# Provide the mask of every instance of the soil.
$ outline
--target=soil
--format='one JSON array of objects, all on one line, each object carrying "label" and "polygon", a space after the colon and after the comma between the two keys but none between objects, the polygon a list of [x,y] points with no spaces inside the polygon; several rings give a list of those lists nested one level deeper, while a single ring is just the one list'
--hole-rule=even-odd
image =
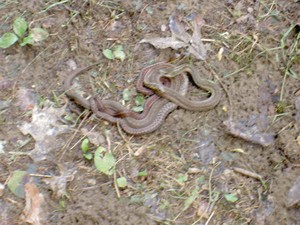
[{"label": "soil", "polygon": [[[300,224],[299,196],[292,205],[291,188],[300,189],[296,184],[300,174],[300,112],[299,19],[300,1],[250,1],[246,0],[208,1],[185,0],[181,1],[117,1],[15,1],[0,1],[1,26],[0,33],[10,32],[14,19],[20,16],[24,17],[31,27],[42,27],[50,33],[49,37],[33,46],[21,46],[17,43],[9,48],[0,50],[0,140],[4,149],[0,152],[0,183],[6,186],[0,198],[0,224],[24,224],[24,208],[27,200],[12,193],[6,184],[15,170],[23,170],[35,174],[33,182],[45,200],[38,215],[41,224],[291,224]],[[141,69],[150,64],[163,61],[170,62],[189,53],[185,50],[159,49],[149,44],[138,43],[145,38],[171,36],[168,26],[170,15],[176,15],[184,22],[190,33],[192,27],[187,18],[193,13],[200,13],[206,23],[201,30],[204,43],[210,43],[210,48],[206,61],[197,60],[191,55],[189,59],[194,66],[203,72],[205,78],[216,82],[222,89],[222,97],[218,107],[206,112],[193,112],[179,108],[170,114],[158,130],[150,134],[138,136],[131,136],[119,130],[117,126],[85,114],[77,120],[78,116],[74,111],[80,109],[64,93],[63,80],[72,71],[103,59],[102,64],[81,75],[76,82],[86,94],[96,91],[102,97],[123,102],[123,92],[126,88],[134,93],[126,103],[128,107],[134,107],[135,83]],[[38,140],[28,134],[24,135],[20,128],[22,124],[31,122],[35,106],[39,109],[47,108],[47,104],[63,111],[60,123],[68,130],[47,140],[51,147],[43,160],[36,160],[29,154]],[[81,148],[81,143],[88,130],[97,135],[98,144],[109,150],[117,160],[115,174],[108,176],[96,170],[93,161],[84,157]],[[108,60],[103,55],[103,49],[111,49],[117,45],[122,45],[126,56],[125,60]],[[115,180],[119,177],[126,177],[128,184],[125,188],[118,188]],[[54,177],[63,178],[60,182],[53,184]],[[92,153],[98,146],[90,144]],[[193,94],[195,88],[191,84],[190,89]],[[66,116],[73,118],[66,122]]]}]

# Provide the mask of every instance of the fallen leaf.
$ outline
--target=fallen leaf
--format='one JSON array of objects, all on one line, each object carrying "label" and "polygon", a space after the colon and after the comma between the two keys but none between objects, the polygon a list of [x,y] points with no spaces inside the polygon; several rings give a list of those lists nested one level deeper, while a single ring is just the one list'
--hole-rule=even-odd
[{"label": "fallen leaf", "polygon": [[71,165],[58,165],[60,173],[60,175],[58,176],[54,176],[50,178],[46,178],[43,180],[46,184],[50,185],[50,187],[53,192],[55,197],[58,199],[65,196],[68,196],[67,191],[67,183],[70,181],[72,181],[76,172],[73,166]]},{"label": "fallen leaf", "polygon": [[69,128],[67,125],[63,125],[58,122],[61,118],[65,111],[65,107],[59,108],[54,108],[52,105],[54,104],[46,100],[45,105],[42,109],[35,105],[32,112],[32,120],[30,123],[26,122],[22,124],[19,128],[24,135],[30,134],[36,142],[35,145],[35,149],[31,150],[29,154],[34,161],[40,161],[50,157],[51,156],[50,152],[60,148],[65,144],[65,140],[63,138],[59,138],[58,135],[62,134],[67,132]]},{"label": "fallen leaf", "polygon": [[201,28],[204,24],[205,23],[203,19],[200,14],[197,14],[192,22],[194,30],[193,33],[188,50],[191,54],[193,54],[197,59],[201,60],[205,60],[207,57],[207,52],[210,47],[210,44],[204,45],[201,39],[202,37],[201,32]]},{"label": "fallen leaf", "polygon": [[24,188],[25,184],[29,181],[28,173],[25,171],[17,170],[13,172],[13,174],[9,179],[7,185],[10,191],[14,193],[17,196],[21,198],[24,198],[25,196],[25,192]]},{"label": "fallen leaf", "polygon": [[207,201],[201,199],[199,202],[197,213],[197,217],[198,216],[202,218],[207,219],[209,216],[208,212],[209,210],[209,205]]},{"label": "fallen leaf", "polygon": [[46,220],[44,212],[42,206],[44,203],[44,197],[40,192],[36,185],[33,183],[27,183],[25,186],[26,199],[26,203],[25,207],[21,216],[21,220],[22,220],[27,223],[33,224],[34,225],[38,225],[45,224]]},{"label": "fallen leaf", "polygon": [[266,147],[270,145],[274,142],[274,135],[270,133],[260,131],[257,125],[255,124],[251,124],[250,126],[245,122],[238,122],[234,121],[231,119],[228,120],[223,122],[224,123],[226,132],[236,137],[241,138],[247,141]]},{"label": "fallen leaf", "polygon": [[189,45],[179,40],[177,40],[173,37],[168,37],[166,38],[150,38],[148,39],[146,38],[140,41],[140,43],[149,43],[157,48],[162,49],[169,48],[176,49],[183,48],[188,46]]},{"label": "fallen leaf", "polygon": [[179,20],[178,16],[170,16],[169,22],[169,26],[172,33],[172,35],[174,38],[179,40],[187,44],[188,43],[189,43],[192,38],[190,34],[186,32],[185,26]]},{"label": "fallen leaf", "polygon": [[209,45],[204,45],[201,39],[201,28],[204,23],[204,19],[198,14],[194,16],[192,21],[193,25],[193,35],[191,36],[186,30],[182,22],[180,22],[177,16],[171,16],[169,22],[169,26],[172,33],[172,37],[160,38],[161,37],[155,38],[145,38],[140,41],[140,43],[149,43],[155,47],[161,49],[169,48],[176,49],[183,48],[187,48],[188,52],[193,55],[200,60],[205,60],[207,57],[207,50],[209,49]]},{"label": "fallen leaf", "polygon": [[91,143],[96,146],[98,146],[105,143],[105,138],[102,134],[98,132],[90,131],[88,129],[84,128],[82,128],[81,131],[84,136],[88,136],[87,137],[90,142]]}]

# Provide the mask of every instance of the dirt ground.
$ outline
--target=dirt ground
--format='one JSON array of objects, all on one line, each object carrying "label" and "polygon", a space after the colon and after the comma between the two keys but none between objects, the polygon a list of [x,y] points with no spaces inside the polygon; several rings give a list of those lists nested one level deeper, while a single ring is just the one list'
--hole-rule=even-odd
[{"label": "dirt ground", "polygon": [[[24,17],[31,27],[42,27],[50,33],[49,37],[33,46],[21,46],[17,44],[0,51],[0,179],[0,224],[52,224],[251,224],[300,224],[300,126],[300,4],[299,0],[273,1],[269,0],[251,1],[247,0],[205,1],[190,0],[176,1],[135,0],[129,1],[99,1],[93,0],[79,1],[1,0],[0,5],[0,34],[10,31],[14,19],[20,16]],[[123,132],[117,126],[85,114],[80,118],[71,108],[76,107],[64,93],[63,80],[71,71],[91,64],[103,58],[102,64],[81,75],[76,82],[85,93],[91,93],[91,88],[104,98],[122,100],[124,89],[135,90],[135,81],[143,67],[163,60],[169,62],[188,54],[187,49],[159,49],[147,43],[138,43],[145,38],[171,36],[168,24],[170,16],[177,15],[185,24],[189,33],[193,32],[188,17],[194,13],[200,13],[206,23],[201,29],[203,42],[210,45],[206,60],[198,60],[190,54],[189,59],[197,69],[206,71],[203,76],[216,82],[222,89],[222,98],[217,107],[207,112],[194,112],[178,108],[168,116],[163,125],[153,133],[134,137]],[[96,170],[93,161],[84,158],[81,148],[81,142],[89,134],[94,134],[97,143],[110,151],[117,160],[114,175],[107,176]],[[28,204],[27,196],[18,197],[9,189],[7,184],[13,173],[18,170],[27,171],[29,175],[23,183],[30,183],[44,200],[42,204],[31,208],[36,214],[25,211]],[[36,135],[48,134],[39,140],[35,136],[22,132],[25,123],[32,125],[35,113],[45,113],[46,120],[51,120],[47,113],[59,115],[61,119],[55,121],[53,134],[40,127]],[[126,56],[125,61],[104,59],[103,49],[110,49],[116,45],[123,45]],[[128,184],[125,188],[118,187],[115,180],[120,177],[126,177]],[[134,93],[126,105],[131,108],[134,104]],[[99,146],[90,144],[90,151],[93,152]],[[36,151],[37,145],[45,152]]]}]

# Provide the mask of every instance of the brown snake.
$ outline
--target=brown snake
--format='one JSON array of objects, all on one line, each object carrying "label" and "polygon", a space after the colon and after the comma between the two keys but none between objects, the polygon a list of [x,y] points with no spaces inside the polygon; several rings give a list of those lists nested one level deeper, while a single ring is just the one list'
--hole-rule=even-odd
[{"label": "brown snake", "polygon": [[[177,108],[177,105],[167,100],[156,95],[150,96],[146,102],[144,111],[140,114],[129,110],[127,108],[115,101],[109,100],[100,100],[96,97],[87,100],[71,89],[72,81],[76,76],[95,65],[100,63],[95,63],[85,68],[76,70],[65,79],[64,86],[66,93],[70,98],[74,99],[76,103],[87,109],[91,109],[96,116],[112,123],[119,123],[120,125],[127,133],[137,135],[148,133],[152,132],[161,126],[168,114]],[[152,91],[144,88],[142,80],[145,74],[149,73],[158,74],[161,69],[165,69],[176,68],[173,65],[165,63],[157,63],[142,70],[141,75],[138,81],[137,89],[145,93],[146,90],[150,95]],[[171,81],[170,88],[174,89],[183,95],[187,92],[188,80],[186,76],[179,76]],[[123,112],[130,115],[123,118],[119,117],[115,117],[112,113],[117,113],[119,112]],[[103,112],[103,106],[105,107]],[[106,110],[110,112],[109,114]]]},{"label": "brown snake", "polygon": [[[71,87],[73,78],[74,79],[77,75],[100,63],[96,63],[84,68],[76,70],[65,79],[64,86],[66,93],[70,98],[74,99],[76,103],[87,109],[91,109],[96,116],[112,123],[119,123],[120,125],[127,133],[137,135],[148,133],[152,132],[161,126],[167,115],[178,107],[178,105],[184,108],[192,110],[208,110],[216,106],[220,100],[221,94],[219,87],[200,78],[198,73],[190,66],[186,64],[177,67],[171,64],[165,63],[159,63],[149,66],[142,70],[137,83],[137,87],[138,91],[147,94],[152,94],[146,101],[143,113],[137,113],[127,109],[127,108],[115,101],[109,100],[101,100],[97,97],[92,97],[91,99],[87,100],[75,92]],[[179,76],[179,74],[185,73],[186,72],[191,74],[197,86],[209,91],[212,93],[211,97],[205,100],[197,102],[191,101],[183,97],[186,95],[188,83],[188,77],[184,74]],[[166,77],[170,79],[170,83],[164,84],[162,80],[167,78]],[[148,88],[143,87],[146,84]],[[158,94],[159,95],[154,94],[153,91]]]},{"label": "brown snake", "polygon": [[188,64],[183,64],[181,65],[174,68],[176,69],[165,69],[160,72],[164,72],[166,74],[163,76],[170,78],[174,78],[183,73],[186,72],[190,74],[197,87],[201,88],[211,93],[210,97],[204,100],[197,101],[193,101],[189,99],[184,95],[180,94],[175,90],[162,84],[156,75],[149,73],[146,74],[144,78],[144,85],[153,90],[157,94],[169,100],[179,106],[185,109],[195,111],[206,111],[211,109],[215,107],[219,103],[221,96],[221,89],[215,84],[209,81],[202,78],[197,70],[192,66]]}]

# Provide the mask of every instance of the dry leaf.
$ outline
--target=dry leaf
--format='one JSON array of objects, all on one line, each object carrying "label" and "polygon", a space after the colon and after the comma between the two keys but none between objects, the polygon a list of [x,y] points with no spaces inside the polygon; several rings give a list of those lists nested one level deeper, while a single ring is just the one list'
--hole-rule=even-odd
[{"label": "dry leaf", "polygon": [[197,59],[204,60],[207,58],[207,50],[209,49],[209,45],[203,45],[201,38],[201,28],[204,23],[204,19],[198,14],[194,16],[192,23],[193,23],[193,35],[191,36],[186,30],[182,22],[180,22],[177,16],[171,16],[169,22],[169,26],[172,33],[172,37],[160,38],[146,38],[140,41],[140,43],[149,43],[155,47],[161,49],[169,48],[176,49],[183,48],[187,48],[188,52],[196,57]]},{"label": "dry leaf", "polygon": [[166,38],[150,38],[148,39],[146,38],[140,41],[140,43],[149,43],[157,48],[162,49],[169,48],[169,47],[173,49],[177,49],[181,48],[186,47],[189,45],[172,37],[168,37]]},{"label": "dry leaf", "polygon": [[32,112],[32,120],[30,123],[24,122],[19,128],[24,135],[30,134],[36,142],[35,147],[32,151],[31,149],[30,155],[34,161],[38,161],[43,160],[50,156],[49,152],[59,148],[65,144],[65,140],[57,137],[59,134],[66,133],[69,126],[63,125],[58,122],[65,111],[65,107],[59,108],[55,108],[51,106],[50,102],[46,102],[44,108],[42,109],[35,105]]},{"label": "dry leaf", "polygon": [[84,136],[88,136],[87,137],[92,144],[96,146],[99,146],[104,144],[105,142],[105,138],[101,133],[93,131],[89,131],[88,129],[84,128],[82,128],[81,131]]},{"label": "dry leaf", "polygon": [[257,125],[258,124],[251,124],[250,126],[245,122],[239,122],[233,121],[230,119],[222,123],[225,125],[226,132],[227,132],[236,137],[241,138],[247,141],[266,147],[270,145],[274,142],[274,135],[264,132],[260,131]]},{"label": "dry leaf", "polygon": [[66,166],[62,165],[58,165],[60,173],[60,175],[58,176],[54,176],[50,178],[46,178],[43,180],[46,184],[50,185],[50,187],[54,194],[56,198],[60,198],[66,196],[67,196],[67,183],[73,179],[76,172],[73,166],[67,166],[71,168],[66,168]]},{"label": "dry leaf", "polygon": [[26,183],[25,186],[26,203],[25,207],[21,216],[21,220],[22,220],[27,223],[29,223],[35,225],[45,224],[45,215],[42,208],[42,204],[44,203],[44,199],[43,195],[39,192],[39,190],[34,183]]},{"label": "dry leaf", "polygon": [[208,219],[209,215],[208,212],[209,214],[208,210],[209,212],[209,205],[207,201],[201,199],[199,202],[197,213],[197,217],[198,216],[204,219]]}]

